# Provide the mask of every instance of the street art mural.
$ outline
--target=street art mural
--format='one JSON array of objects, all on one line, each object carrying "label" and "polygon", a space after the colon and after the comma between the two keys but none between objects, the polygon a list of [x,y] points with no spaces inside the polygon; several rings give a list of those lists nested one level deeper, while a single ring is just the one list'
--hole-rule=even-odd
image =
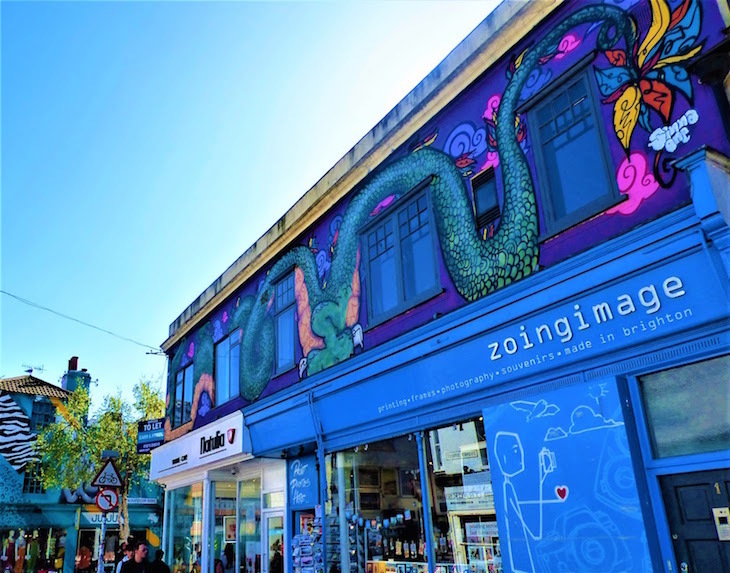
[{"label": "street art mural", "polygon": [[568,387],[543,393],[533,400],[516,400],[485,409],[483,413],[500,537],[504,539],[503,552],[505,571],[534,573],[540,571],[580,571],[586,573],[602,573],[651,570],[650,557],[617,389],[614,382],[604,382],[592,386]]},{"label": "street art mural", "polygon": [[[697,81],[687,72],[687,65],[708,42],[702,23],[707,19],[698,0],[652,0],[636,2],[575,3],[546,21],[541,32],[533,34],[495,64],[494,68],[415,134],[380,167],[277,260],[218,308],[206,323],[179,343],[169,363],[168,396],[173,392],[176,373],[192,362],[195,382],[191,424],[215,408],[214,344],[237,331],[241,341],[239,373],[240,407],[340,363],[377,341],[401,334],[421,323],[409,318],[371,328],[364,313],[363,270],[359,232],[368,221],[386,212],[414,187],[426,182],[439,251],[440,276],[449,310],[484,297],[566,257],[598,244],[688,201],[686,183],[680,184],[668,162],[678,153],[707,142],[698,129],[710,96],[698,102]],[[589,68],[610,144],[617,188],[627,199],[541,243],[540,197],[524,104],[590,55]],[[276,282],[289,272],[294,272],[296,337],[294,370],[274,377],[275,331],[273,304]],[[470,178],[491,166],[498,182],[499,218],[487,229],[476,229]],[[175,429],[169,424],[175,405],[168,399],[167,439],[189,430],[190,423]],[[429,316],[444,309],[435,306]]]},{"label": "street art mural", "polygon": [[16,472],[23,472],[27,465],[34,460],[33,447],[36,437],[31,430],[29,418],[9,394],[0,394],[0,453]]}]

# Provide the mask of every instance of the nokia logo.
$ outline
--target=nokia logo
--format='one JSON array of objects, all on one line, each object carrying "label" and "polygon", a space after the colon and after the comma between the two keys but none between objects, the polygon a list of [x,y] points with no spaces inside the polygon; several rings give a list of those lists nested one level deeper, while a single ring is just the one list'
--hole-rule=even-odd
[{"label": "nokia logo", "polygon": [[220,431],[216,431],[215,435],[208,438],[201,437],[200,442],[200,455],[205,454],[225,447],[226,436],[229,444],[233,444],[235,437],[235,429],[233,428],[228,430],[226,434],[221,433]]}]

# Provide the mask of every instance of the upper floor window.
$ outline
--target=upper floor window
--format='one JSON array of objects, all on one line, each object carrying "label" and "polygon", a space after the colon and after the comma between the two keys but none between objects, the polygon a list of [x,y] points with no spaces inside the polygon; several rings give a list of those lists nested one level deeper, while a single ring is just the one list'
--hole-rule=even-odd
[{"label": "upper floor window", "polygon": [[176,427],[191,420],[192,411],[193,381],[193,364],[177,372],[175,384],[174,399],[173,427]]},{"label": "upper floor window", "polygon": [[491,167],[473,177],[471,181],[474,199],[476,222],[479,229],[487,227],[497,219],[500,215],[500,211],[497,192],[497,185],[494,170]]},{"label": "upper floor window", "polygon": [[432,296],[438,289],[438,280],[433,233],[426,193],[421,191],[402,202],[377,220],[364,234],[364,246],[366,269],[368,280],[368,309],[371,324],[383,321]]},{"label": "upper floor window", "polygon": [[216,405],[220,405],[228,401],[239,394],[239,367],[240,361],[241,331],[237,328],[235,331],[216,345],[215,352],[215,383]]},{"label": "upper floor window", "polygon": [[543,217],[546,225],[543,235],[553,235],[598,213],[618,202],[619,198],[604,132],[600,125],[602,121],[596,108],[589,74],[585,71],[568,79],[530,108],[528,124],[534,143],[533,147],[540,179]]},{"label": "upper floor window", "polygon": [[[42,397],[36,399],[33,403],[31,417],[31,429],[38,434],[55,421],[55,408],[48,398]],[[41,477],[41,466],[37,464],[26,466],[23,478],[23,493],[28,493],[33,494],[45,492]]]},{"label": "upper floor window", "polygon": [[40,432],[54,422],[56,413],[54,405],[46,398],[40,398],[33,402],[31,418],[31,429],[36,432]]},{"label": "upper floor window", "polygon": [[292,271],[275,285],[275,295],[274,304],[276,349],[275,358],[275,374],[279,374],[292,368],[295,363],[295,298],[294,275]]}]

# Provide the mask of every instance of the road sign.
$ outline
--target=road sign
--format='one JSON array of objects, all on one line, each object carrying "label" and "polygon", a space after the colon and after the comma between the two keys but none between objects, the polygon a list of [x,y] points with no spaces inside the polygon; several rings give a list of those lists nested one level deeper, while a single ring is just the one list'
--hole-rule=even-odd
[{"label": "road sign", "polygon": [[107,460],[102,468],[91,483],[91,486],[94,486],[104,488],[117,488],[122,486],[122,480],[112,460]]},{"label": "road sign", "polygon": [[116,491],[112,489],[104,488],[97,493],[95,500],[97,507],[103,512],[108,512],[112,511],[117,507],[119,499]]}]

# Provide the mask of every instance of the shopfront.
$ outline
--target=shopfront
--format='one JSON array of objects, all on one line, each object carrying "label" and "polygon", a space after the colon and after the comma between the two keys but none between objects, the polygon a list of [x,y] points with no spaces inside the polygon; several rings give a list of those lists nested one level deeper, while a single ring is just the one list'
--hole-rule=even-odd
[{"label": "shopfront", "polygon": [[[289,537],[283,542],[293,573],[481,573],[560,570],[590,572],[663,570],[678,571],[691,561],[697,571],[724,571],[728,542],[723,540],[729,496],[730,405],[729,308],[722,266],[704,251],[693,229],[659,221],[652,229],[588,257],[580,257],[570,270],[546,271],[518,294],[444,319],[438,328],[421,329],[333,372],[303,394],[294,394],[273,408],[264,405],[248,409],[245,416],[262,454],[287,456]],[[287,430],[296,427],[300,441]]]},{"label": "shopfront", "polygon": [[163,544],[167,561],[174,573],[214,571],[218,561],[225,571],[265,573],[269,555],[269,546],[265,543],[267,526],[271,527],[271,516],[279,514],[283,519],[286,496],[285,487],[285,463],[281,460],[256,459],[250,453],[250,445],[244,436],[243,417],[239,411],[152,451],[151,477],[166,486]]}]

